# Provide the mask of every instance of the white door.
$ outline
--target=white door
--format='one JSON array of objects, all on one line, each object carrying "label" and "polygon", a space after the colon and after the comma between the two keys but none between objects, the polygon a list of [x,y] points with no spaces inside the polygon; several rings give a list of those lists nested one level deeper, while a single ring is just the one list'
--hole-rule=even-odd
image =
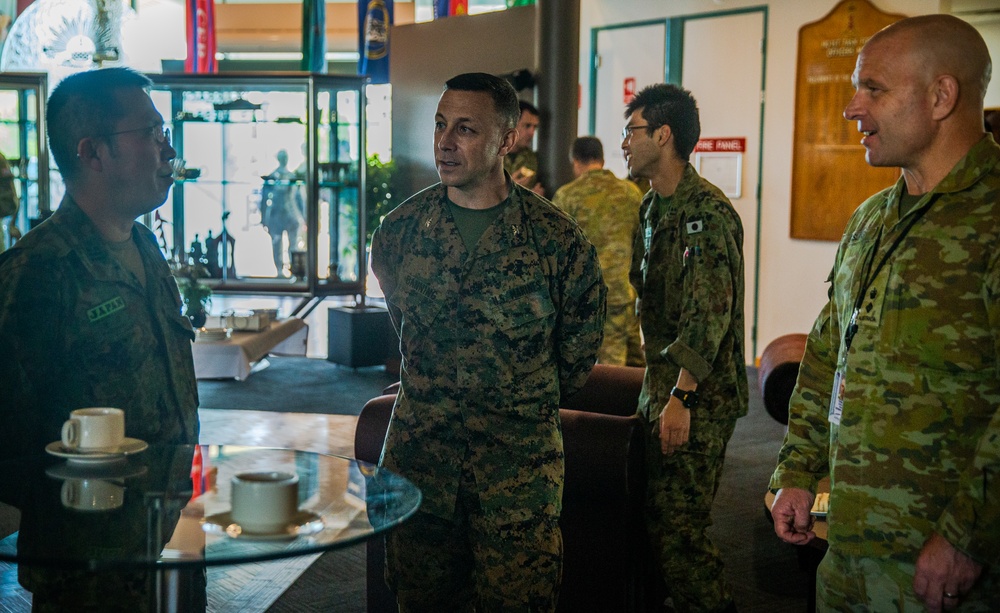
[{"label": "white door", "polygon": [[636,92],[648,85],[663,82],[665,73],[665,57],[666,23],[598,30],[595,50],[597,67],[595,83],[594,124],[594,135],[600,139],[604,147],[606,167],[620,177],[628,176],[621,149],[621,131],[624,125],[624,113],[628,92]]},{"label": "white door", "polygon": [[[730,199],[742,219],[744,231],[746,340],[747,364],[754,364],[756,345],[753,329],[755,325],[759,178],[762,99],[763,41],[765,37],[763,12],[742,14],[686,18],[684,22],[684,37],[681,80],[683,87],[692,92],[699,105],[702,138],[742,137],[746,139],[746,150],[742,155],[741,196]],[[760,62],[749,62],[750,57],[760,57]],[[740,62],[731,61],[733,57],[741,58]]]}]

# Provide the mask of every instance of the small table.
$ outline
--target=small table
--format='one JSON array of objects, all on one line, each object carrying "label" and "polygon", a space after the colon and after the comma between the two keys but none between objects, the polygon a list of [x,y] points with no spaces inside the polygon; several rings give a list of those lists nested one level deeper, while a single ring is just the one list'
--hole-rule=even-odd
[{"label": "small table", "polygon": [[221,341],[197,341],[192,344],[192,349],[196,378],[201,379],[233,378],[244,381],[252,371],[252,366],[269,354],[301,356],[305,356],[308,333],[308,325],[300,318],[291,318],[272,322],[268,328],[257,332],[241,331],[234,331],[228,339]]},{"label": "small table", "polygon": [[[56,581],[67,571],[93,576],[113,590],[115,576],[128,571],[148,572],[150,579],[141,597],[148,598],[153,610],[184,610],[185,570],[295,557],[341,548],[380,534],[406,521],[419,508],[421,493],[411,482],[386,470],[353,459],[304,451],[223,445],[201,446],[201,471],[194,461],[196,445],[155,446],[115,463],[86,466],[44,455],[0,464],[0,500],[21,510],[20,532],[0,541],[0,560],[18,563],[21,575],[44,586],[47,576]],[[232,476],[245,471],[294,471],[299,477],[299,509],[309,520],[307,535],[257,538],[227,535],[219,520],[229,512],[229,487]],[[78,496],[67,495],[67,489],[80,491],[85,480],[111,494],[98,504],[105,510],[83,509]],[[195,497],[205,475],[216,475],[215,483]],[[37,583],[26,588],[41,589]]]}]

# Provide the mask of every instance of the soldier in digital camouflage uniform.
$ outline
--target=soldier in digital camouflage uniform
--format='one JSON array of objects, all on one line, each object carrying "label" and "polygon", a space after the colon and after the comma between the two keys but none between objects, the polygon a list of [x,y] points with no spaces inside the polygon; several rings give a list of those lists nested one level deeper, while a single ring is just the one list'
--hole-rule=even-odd
[{"label": "soldier in digital camouflage uniform", "polygon": [[706,533],[711,524],[710,513],[721,475],[726,448],[738,417],[747,414],[748,390],[744,359],[744,290],[743,231],[739,216],[720,190],[699,176],[687,160],[701,133],[697,104],[688,91],[663,83],[645,88],[627,105],[622,147],[631,176],[650,180],[652,188],[641,202],[640,223],[630,274],[640,302],[640,320],[645,343],[646,372],[639,403],[639,414],[648,424],[646,522],[653,553],[668,592],[667,610],[708,612],[736,610],[723,578],[723,561]]},{"label": "soldier in digital camouflage uniform", "polygon": [[830,299],[813,326],[790,407],[789,429],[770,486],[778,492],[771,510],[779,537],[801,545],[814,538],[810,513],[816,481],[829,475],[828,552],[818,569],[817,600],[821,611],[1000,611],[1000,413],[1000,250],[1000,148],[983,131],[983,98],[991,69],[988,49],[975,28],[952,16],[935,15],[902,20],[873,36],[862,49],[853,78],[857,92],[843,114],[857,124],[870,165],[902,167],[902,179],[864,202],[850,219],[834,262]]},{"label": "soldier in digital camouflage uniform", "polygon": [[517,132],[517,139],[510,153],[504,157],[503,167],[512,177],[515,183],[532,190],[539,194],[545,196],[544,191],[541,187],[538,174],[539,168],[537,152],[532,149],[533,139],[540,122],[540,112],[535,106],[525,101],[519,101],[520,114],[516,128]]},{"label": "soldier in digital camouflage uniform", "polygon": [[[0,256],[0,372],[4,373],[3,392],[0,396],[0,459],[43,454],[46,444],[60,440],[61,426],[74,408],[110,405],[125,410],[126,436],[154,443],[196,443],[198,439],[197,392],[191,350],[194,335],[188,320],[181,315],[177,286],[151,232],[134,219],[162,205],[173,182],[170,160],[176,155],[164,132],[162,119],[145,90],[151,84],[146,77],[125,68],[84,72],[64,79],[50,96],[46,118],[51,150],[66,184],[66,195],[55,214]],[[119,591],[112,582],[105,587],[109,598],[128,599],[125,578]]]},{"label": "soldier in digital camouflage uniform", "polygon": [[608,286],[607,311],[603,342],[598,357],[602,364],[642,366],[644,362],[641,349],[638,318],[635,312],[636,294],[629,281],[629,268],[631,263],[633,243],[639,224],[639,209],[643,194],[635,183],[617,178],[611,171],[604,169],[603,147],[599,139],[589,136],[576,138],[570,154],[576,179],[556,191],[552,202],[575,219],[597,250],[605,282]]},{"label": "soldier in digital camouflage uniform", "polygon": [[477,72],[450,79],[438,105],[434,129],[435,158],[441,182],[417,194],[388,214],[373,237],[372,266],[384,291],[402,351],[401,384],[383,453],[385,465],[412,480],[425,495],[419,513],[387,538],[387,577],[402,611],[553,611],[558,594],[562,548],[559,526],[564,466],[558,406],[584,384],[601,342],[606,295],[595,250],[569,216],[511,181],[501,162],[515,140],[516,94],[504,80]]}]

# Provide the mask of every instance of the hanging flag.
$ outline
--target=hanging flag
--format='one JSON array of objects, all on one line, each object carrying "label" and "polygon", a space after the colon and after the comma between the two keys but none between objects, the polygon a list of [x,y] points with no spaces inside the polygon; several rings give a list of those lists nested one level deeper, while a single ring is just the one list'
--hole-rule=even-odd
[{"label": "hanging flag", "polygon": [[393,0],[358,0],[359,39],[358,43],[359,53],[358,75],[368,75],[372,84],[389,83],[389,56],[390,46],[389,42],[390,28],[394,22]]},{"label": "hanging flag", "polygon": [[218,68],[215,56],[216,52],[216,33],[214,11],[214,0],[185,0],[186,10],[187,56],[185,62],[185,72],[192,73],[216,73]]},{"label": "hanging flag", "polygon": [[508,8],[519,6],[531,6],[536,4],[535,0],[506,0],[506,4]]},{"label": "hanging flag", "polygon": [[468,14],[468,0],[434,0],[434,18],[437,19],[449,16],[460,15],[464,15]]},{"label": "hanging flag", "polygon": [[326,50],[325,0],[303,0],[302,54],[301,70],[316,73],[327,73]]}]

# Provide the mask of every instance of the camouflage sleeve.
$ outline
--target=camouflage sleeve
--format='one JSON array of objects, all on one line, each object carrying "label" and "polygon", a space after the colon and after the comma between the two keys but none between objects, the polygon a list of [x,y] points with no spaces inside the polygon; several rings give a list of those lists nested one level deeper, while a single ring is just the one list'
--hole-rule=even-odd
[{"label": "camouflage sleeve", "polygon": [[[946,507],[936,525],[936,531],[958,548],[982,563],[995,564],[1000,561],[1000,481],[997,476],[1000,472],[1000,408],[994,407],[995,412],[978,443],[974,456],[960,478],[958,492]],[[995,254],[986,281],[987,305],[995,356],[1000,354],[1000,254]],[[996,371],[993,376],[1000,377],[1000,364],[995,364]]]},{"label": "camouflage sleeve", "polygon": [[642,271],[642,263],[645,253],[644,235],[646,223],[646,216],[650,201],[649,199],[643,199],[639,209],[639,223],[633,238],[633,245],[632,254],[629,272],[629,280],[636,292],[638,300],[642,299],[643,276]]},{"label": "camouflage sleeve", "polygon": [[401,315],[397,307],[391,302],[390,298],[393,294],[396,283],[393,272],[398,269],[398,265],[389,261],[393,252],[387,243],[389,239],[383,222],[373,233],[371,247],[371,264],[372,270],[378,280],[380,288],[386,298],[386,302],[390,315],[398,330]]},{"label": "camouflage sleeve", "polygon": [[708,377],[722,341],[730,328],[736,293],[734,278],[742,274],[741,253],[734,228],[730,226],[731,221],[716,213],[708,213],[701,216],[703,230],[681,234],[680,240],[684,240],[683,264],[685,270],[680,291],[683,297],[676,339],[660,352],[701,381]]},{"label": "camouflage sleeve", "polygon": [[597,354],[603,340],[604,323],[606,314],[606,289],[595,247],[583,236],[580,230],[576,228],[574,241],[570,247],[560,274],[560,296],[561,307],[557,316],[556,329],[559,357],[560,392],[562,399],[567,398],[582,388],[597,358]]},{"label": "camouflage sleeve", "polygon": [[789,421],[784,441],[778,457],[777,466],[771,478],[770,489],[776,490],[786,487],[793,487],[814,491],[815,483],[828,474],[829,451],[829,436],[828,409],[835,366],[837,343],[833,342],[836,317],[834,303],[830,301],[821,312],[810,332],[794,390],[789,403]]},{"label": "camouflage sleeve", "polygon": [[[0,431],[0,458],[11,458],[38,453],[42,450],[25,447],[40,439],[43,421],[39,399],[43,393],[45,373],[52,372],[53,363],[63,356],[60,340],[64,333],[61,323],[64,318],[60,308],[63,302],[59,271],[50,266],[36,265],[8,261],[6,266],[0,267],[0,348],[0,371],[4,383],[0,389],[0,419],[5,425]],[[52,381],[51,385],[57,386],[59,381]]]}]

